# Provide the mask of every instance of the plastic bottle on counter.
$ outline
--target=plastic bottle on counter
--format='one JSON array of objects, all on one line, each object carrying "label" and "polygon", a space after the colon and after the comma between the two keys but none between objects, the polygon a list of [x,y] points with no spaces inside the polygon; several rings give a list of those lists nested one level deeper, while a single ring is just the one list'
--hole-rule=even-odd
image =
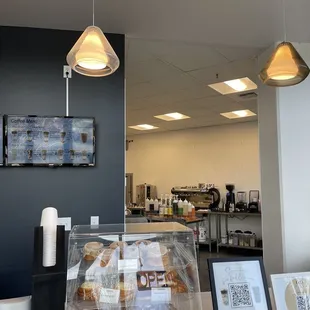
[{"label": "plastic bottle on counter", "polygon": [[159,216],[164,217],[164,205],[159,205]]},{"label": "plastic bottle on counter", "polygon": [[150,200],[147,198],[145,202],[145,208],[146,212],[149,212],[150,210]]},{"label": "plastic bottle on counter", "polygon": [[174,196],[173,205],[173,215],[178,215],[178,201],[177,196]]},{"label": "plastic bottle on counter", "polygon": [[159,211],[159,202],[157,198],[156,198],[154,202],[154,211]]},{"label": "plastic bottle on counter", "polygon": [[167,206],[165,206],[164,209],[164,217],[168,217],[168,215],[169,211]]},{"label": "plastic bottle on counter", "polygon": [[165,207],[164,212],[164,216],[167,217],[168,217],[169,213],[169,195],[166,194],[165,197],[165,201],[164,205]]},{"label": "plastic bottle on counter", "polygon": [[185,199],[183,203],[183,214],[184,216],[188,216],[188,201]]},{"label": "plastic bottle on counter", "polygon": [[196,209],[194,205],[192,205],[192,216],[191,214],[192,218],[194,218],[196,217]]},{"label": "plastic bottle on counter", "polygon": [[192,209],[193,207],[191,203],[189,201],[188,203],[188,217],[191,217],[192,215]]},{"label": "plastic bottle on counter", "polygon": [[164,198],[162,193],[161,195],[160,202],[160,206],[163,206],[164,202]]},{"label": "plastic bottle on counter", "polygon": [[154,211],[154,201],[151,197],[149,204],[149,211]]},{"label": "plastic bottle on counter", "polygon": [[165,217],[164,216],[164,201],[163,194],[161,194],[161,197],[159,203],[159,216]]},{"label": "plastic bottle on counter", "polygon": [[179,199],[178,204],[178,214],[179,216],[183,216],[183,203],[181,199]]},{"label": "plastic bottle on counter", "polygon": [[169,198],[169,206],[173,207],[173,195],[170,195]]},{"label": "plastic bottle on counter", "polygon": [[171,205],[169,205],[168,210],[168,217],[172,218],[173,216],[173,206]]}]

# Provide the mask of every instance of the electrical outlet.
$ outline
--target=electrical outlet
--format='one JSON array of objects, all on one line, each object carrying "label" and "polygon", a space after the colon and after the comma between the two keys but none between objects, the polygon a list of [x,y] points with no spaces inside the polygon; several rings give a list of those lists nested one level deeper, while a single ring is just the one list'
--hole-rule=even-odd
[{"label": "electrical outlet", "polygon": [[61,217],[63,218],[58,218],[58,225],[61,226],[65,226],[65,231],[71,231],[71,217]]},{"label": "electrical outlet", "polygon": [[63,68],[63,77],[66,78],[72,78],[72,70],[70,66],[66,65],[64,65]]},{"label": "electrical outlet", "polygon": [[95,225],[99,225],[99,216],[91,216],[90,221],[90,223],[93,227]]}]

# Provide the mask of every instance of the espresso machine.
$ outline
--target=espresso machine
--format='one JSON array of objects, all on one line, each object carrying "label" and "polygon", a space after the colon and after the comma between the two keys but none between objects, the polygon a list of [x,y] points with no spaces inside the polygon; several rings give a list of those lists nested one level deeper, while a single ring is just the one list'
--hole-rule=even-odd
[{"label": "espresso machine", "polygon": [[233,192],[235,188],[234,184],[226,184],[226,190],[228,191],[226,195],[225,212],[229,212],[230,210],[230,206],[232,203],[235,207],[235,193]]},{"label": "espresso machine", "polygon": [[235,207],[235,211],[238,212],[247,212],[248,205],[246,199],[246,192],[242,191],[238,192],[237,193],[237,202]]},{"label": "espresso machine", "polygon": [[249,198],[248,211],[252,213],[258,213],[259,211],[259,190],[250,190],[249,194]]}]

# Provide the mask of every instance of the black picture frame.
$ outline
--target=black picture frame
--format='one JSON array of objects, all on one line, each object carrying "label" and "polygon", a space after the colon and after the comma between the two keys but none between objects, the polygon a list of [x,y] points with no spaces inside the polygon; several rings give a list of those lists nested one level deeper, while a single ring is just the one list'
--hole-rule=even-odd
[{"label": "black picture frame", "polygon": [[[3,152],[4,158],[3,163],[4,161],[5,166],[10,167],[95,167],[96,163],[96,125],[94,117],[85,117],[63,116],[58,116],[52,115],[54,116],[38,115],[21,115],[12,114],[8,115],[3,115],[3,128],[4,132],[3,139]],[[8,154],[9,150],[8,141],[8,121],[9,117],[14,117],[37,118],[44,118],[48,119],[52,118],[65,119],[82,119],[92,120],[93,126],[93,142],[92,140],[93,148],[93,157],[92,155],[93,162],[85,164],[81,163],[45,163],[47,164],[41,163],[10,163],[8,160]]]},{"label": "black picture frame", "polygon": [[[262,257],[238,257],[234,258],[214,258],[208,259],[208,264],[209,274],[210,278],[211,292],[213,307],[214,310],[219,310],[219,303],[218,305],[216,286],[216,281],[214,273],[214,264],[217,263],[227,263],[229,266],[229,263],[240,262],[256,261],[259,262],[262,280],[267,307],[265,310],[272,310],[272,308],[270,296],[268,286],[267,278],[265,272],[265,270]],[[226,307],[225,309],[230,309]],[[231,307],[231,309],[235,309],[233,308]]]}]

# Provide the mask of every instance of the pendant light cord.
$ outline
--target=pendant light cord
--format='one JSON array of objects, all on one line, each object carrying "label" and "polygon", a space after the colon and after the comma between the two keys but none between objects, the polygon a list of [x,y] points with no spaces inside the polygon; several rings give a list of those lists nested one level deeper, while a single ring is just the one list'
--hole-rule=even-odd
[{"label": "pendant light cord", "polygon": [[93,0],[93,27],[95,24],[95,0]]},{"label": "pendant light cord", "polygon": [[283,30],[284,42],[288,41],[287,40],[286,29],[286,13],[285,0],[282,0],[283,16]]}]

